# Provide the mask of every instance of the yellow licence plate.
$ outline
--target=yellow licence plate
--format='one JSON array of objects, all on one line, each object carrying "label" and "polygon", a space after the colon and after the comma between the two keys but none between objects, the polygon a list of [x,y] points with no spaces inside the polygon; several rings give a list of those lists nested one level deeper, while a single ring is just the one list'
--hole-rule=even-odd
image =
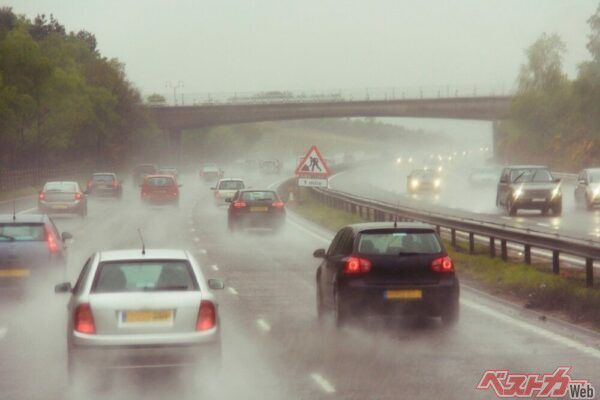
[{"label": "yellow licence plate", "polygon": [[171,320],[173,315],[172,310],[142,310],[138,311],[127,311],[125,314],[125,322],[129,323],[144,322],[162,322]]},{"label": "yellow licence plate", "polygon": [[253,212],[266,212],[268,211],[268,207],[250,207],[250,211]]},{"label": "yellow licence plate", "polygon": [[55,209],[67,209],[68,207],[68,205],[60,204],[59,204],[52,205],[52,208]]},{"label": "yellow licence plate", "polygon": [[31,272],[29,269],[0,269],[0,278],[19,278],[26,277],[30,276]]},{"label": "yellow licence plate", "polygon": [[415,299],[422,299],[422,292],[419,288],[414,290],[387,290],[385,293],[385,298],[389,300],[394,300]]}]

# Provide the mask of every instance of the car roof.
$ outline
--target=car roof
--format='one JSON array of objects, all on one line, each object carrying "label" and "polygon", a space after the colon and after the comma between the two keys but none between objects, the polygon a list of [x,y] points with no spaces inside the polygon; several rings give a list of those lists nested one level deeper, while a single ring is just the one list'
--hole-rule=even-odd
[{"label": "car roof", "polygon": [[111,172],[97,172],[92,174],[93,176],[98,175],[107,175],[116,176],[116,174]]},{"label": "car roof", "polygon": [[44,183],[46,184],[44,185],[51,184],[78,184],[78,182],[74,181],[48,181]]},{"label": "car roof", "polygon": [[152,175],[147,175],[146,174],[145,179],[154,178],[174,178],[174,176],[173,175],[165,174],[150,174]]},{"label": "car roof", "polygon": [[369,230],[384,230],[388,229],[391,231],[395,230],[410,229],[425,229],[435,231],[435,228],[431,225],[426,224],[417,222],[397,222],[395,227],[393,222],[369,222],[367,223],[362,223],[347,225],[356,233]]},{"label": "car roof", "polygon": [[138,248],[136,249],[127,249],[103,251],[99,252],[99,261],[103,262],[106,261],[120,261],[135,260],[150,259],[148,260],[157,259],[188,260],[189,258],[187,251],[179,249],[145,249],[145,254],[142,254],[142,248]]},{"label": "car roof", "polygon": [[221,180],[220,178],[218,182],[229,181],[239,181],[243,182],[243,179],[239,178],[222,178]]},{"label": "car roof", "polygon": [[45,223],[49,221],[48,215],[40,214],[16,214],[13,220],[13,214],[0,214],[0,223],[12,222],[19,223]]},{"label": "car roof", "polygon": [[542,165],[511,165],[506,167],[506,168],[513,169],[548,169],[548,166]]}]

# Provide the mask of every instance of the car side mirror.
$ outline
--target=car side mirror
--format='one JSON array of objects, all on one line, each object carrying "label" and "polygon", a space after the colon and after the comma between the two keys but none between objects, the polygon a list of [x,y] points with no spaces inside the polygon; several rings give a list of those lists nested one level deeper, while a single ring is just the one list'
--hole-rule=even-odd
[{"label": "car side mirror", "polygon": [[219,279],[208,279],[207,281],[208,285],[211,290],[221,290],[225,288],[225,285],[223,281]]},{"label": "car side mirror", "polygon": [[226,199],[225,197],[225,202],[230,203],[234,200],[233,199],[228,197]]},{"label": "car side mirror", "polygon": [[579,179],[578,182],[579,184],[583,185],[587,185],[587,182],[583,179]]},{"label": "car side mirror", "polygon": [[316,250],[313,253],[313,257],[318,258],[326,258],[326,253],[325,249],[321,248]]},{"label": "car side mirror", "polygon": [[555,178],[554,181],[554,183],[560,183],[561,182],[561,178]]},{"label": "car side mirror", "polygon": [[67,293],[72,292],[72,287],[70,282],[62,282],[64,283],[57,284],[54,289],[55,293]]},{"label": "car side mirror", "polygon": [[63,232],[61,235],[62,240],[65,241],[71,239],[73,239],[73,235],[71,233],[67,232]]}]

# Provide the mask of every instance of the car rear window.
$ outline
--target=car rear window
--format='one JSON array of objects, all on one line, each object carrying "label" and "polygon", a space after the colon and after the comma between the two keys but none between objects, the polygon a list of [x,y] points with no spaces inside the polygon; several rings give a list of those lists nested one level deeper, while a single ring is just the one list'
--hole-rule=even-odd
[{"label": "car rear window", "polygon": [[142,261],[106,262],[100,264],[97,270],[93,286],[91,292],[102,293],[127,292],[162,291],[186,291],[197,290],[198,286],[188,262],[176,260],[147,260]]},{"label": "car rear window", "polygon": [[55,191],[56,192],[76,192],[77,190],[77,184],[73,182],[48,182],[44,187],[44,191],[47,192]]},{"label": "car rear window", "polygon": [[174,181],[172,178],[168,177],[156,177],[152,178],[148,178],[145,183],[150,186],[159,187],[165,187],[172,186],[174,185]]},{"label": "car rear window", "polygon": [[0,223],[0,242],[11,241],[45,241],[45,233],[44,224],[24,223]]},{"label": "car rear window", "polygon": [[364,232],[359,235],[358,250],[359,254],[374,255],[397,255],[405,253],[414,254],[436,254],[442,252],[442,247],[436,234],[432,231],[391,231],[387,232]]},{"label": "car rear window", "polygon": [[243,192],[240,199],[247,201],[272,201],[277,200],[277,196],[275,192],[271,191],[251,191],[247,192]]},{"label": "car rear window", "polygon": [[114,176],[109,174],[104,174],[102,175],[93,175],[92,179],[94,182],[98,182],[111,183],[114,181]]},{"label": "car rear window", "polygon": [[245,184],[241,181],[220,181],[218,189],[223,190],[236,190],[243,189]]}]

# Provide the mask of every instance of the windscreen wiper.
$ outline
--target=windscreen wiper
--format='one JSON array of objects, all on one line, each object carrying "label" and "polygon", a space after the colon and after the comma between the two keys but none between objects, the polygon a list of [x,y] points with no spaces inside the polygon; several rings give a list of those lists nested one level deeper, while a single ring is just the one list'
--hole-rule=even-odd
[{"label": "windscreen wiper", "polygon": [[9,240],[10,241],[14,241],[17,239],[14,237],[9,235],[1,234],[0,233],[0,238],[4,238]]},{"label": "windscreen wiper", "polygon": [[513,181],[513,183],[518,181],[518,179],[519,179],[524,175],[526,171],[524,171],[520,173]]}]

